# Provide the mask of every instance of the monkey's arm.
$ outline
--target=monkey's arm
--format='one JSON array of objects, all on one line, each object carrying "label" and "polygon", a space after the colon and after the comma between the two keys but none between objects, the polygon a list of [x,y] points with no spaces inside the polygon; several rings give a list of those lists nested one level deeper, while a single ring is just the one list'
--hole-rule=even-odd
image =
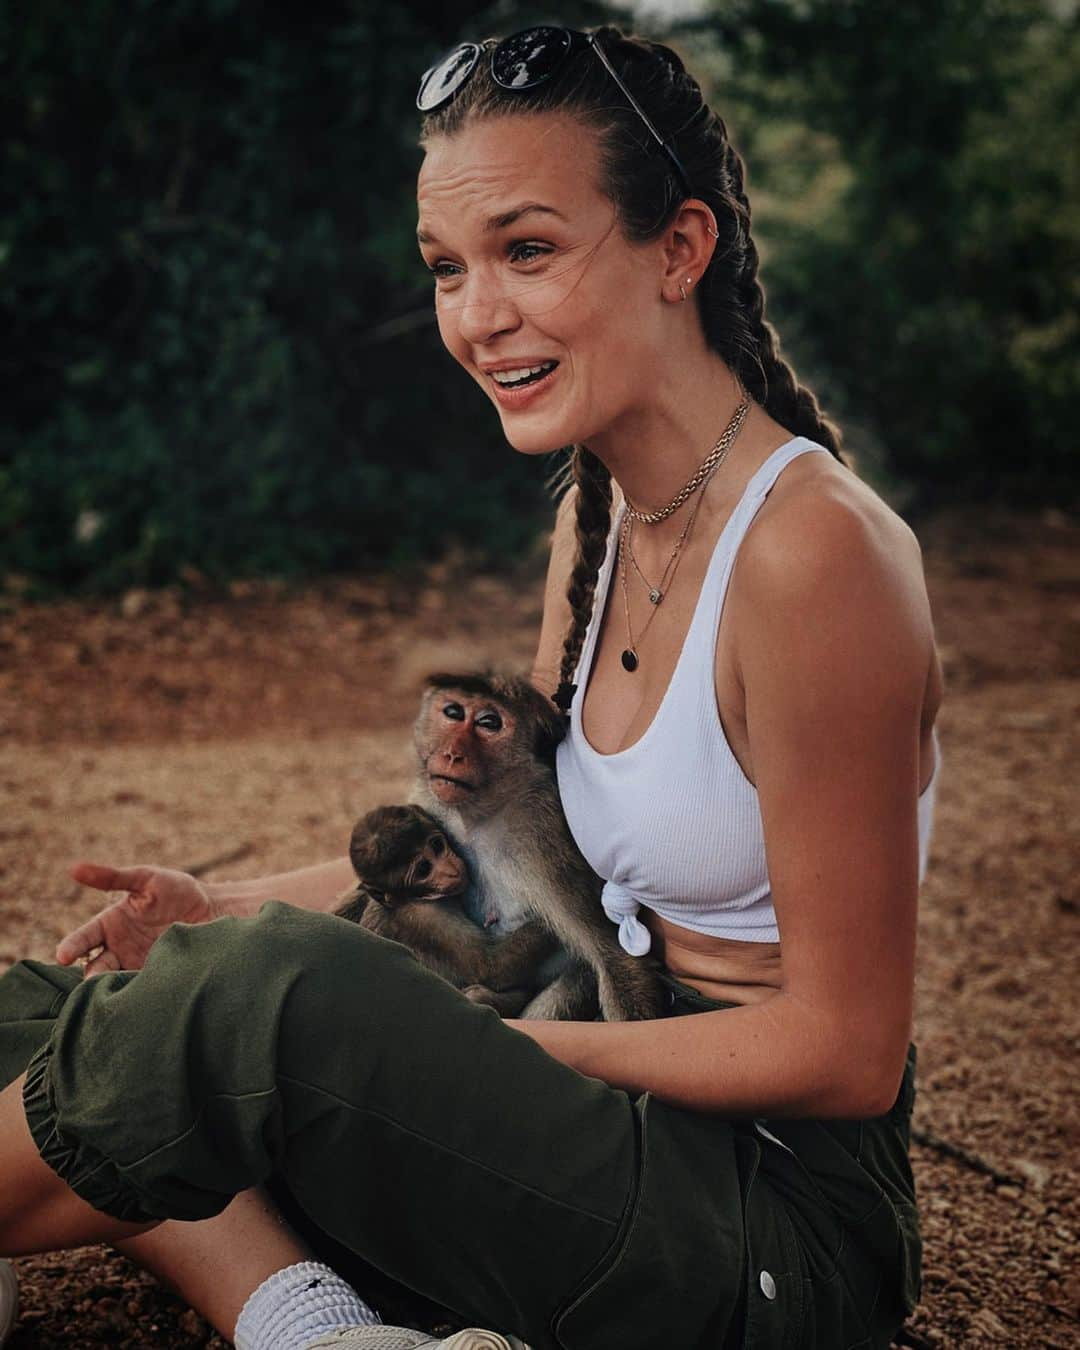
[{"label": "monkey's arm", "polygon": [[461,912],[457,900],[442,901],[409,901],[388,909],[376,904],[367,905],[361,923],[372,931],[406,946],[424,963],[460,987],[479,984],[497,992],[535,983],[535,972],[544,959],[556,950],[558,943],[540,924],[530,920],[504,938],[493,938]]}]

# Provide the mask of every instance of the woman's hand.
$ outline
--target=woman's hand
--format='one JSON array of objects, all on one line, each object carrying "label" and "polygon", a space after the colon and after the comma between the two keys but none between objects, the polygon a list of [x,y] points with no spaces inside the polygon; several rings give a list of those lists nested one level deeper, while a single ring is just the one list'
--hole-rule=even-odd
[{"label": "woman's hand", "polygon": [[112,970],[141,968],[153,943],[173,922],[202,923],[219,916],[207,888],[192,876],[177,870],[151,866],[137,866],[119,869],[82,861],[70,868],[73,879],[102,891],[122,890],[128,892],[62,939],[55,950],[56,961],[65,965],[96,952],[85,965],[84,976]]}]

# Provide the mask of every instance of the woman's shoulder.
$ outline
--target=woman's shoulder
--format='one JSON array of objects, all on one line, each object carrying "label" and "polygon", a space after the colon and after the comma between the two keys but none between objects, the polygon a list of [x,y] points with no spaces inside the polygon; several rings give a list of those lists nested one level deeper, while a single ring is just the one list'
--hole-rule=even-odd
[{"label": "woman's shoulder", "polygon": [[803,454],[786,466],[758,511],[741,544],[733,586],[733,643],[738,665],[744,669],[772,653],[789,650],[798,631],[811,666],[842,650],[852,659],[872,651],[884,658],[893,675],[923,685],[935,656],[933,624],[918,540],[906,522],[867,484],[831,455]]},{"label": "woman's shoulder", "polygon": [[853,582],[867,572],[884,582],[891,578],[895,584],[925,591],[921,550],[915,533],[903,518],[866,482],[831,454],[801,454],[784,468],[749,527],[740,550],[742,585],[750,573],[763,585],[814,589]]}]

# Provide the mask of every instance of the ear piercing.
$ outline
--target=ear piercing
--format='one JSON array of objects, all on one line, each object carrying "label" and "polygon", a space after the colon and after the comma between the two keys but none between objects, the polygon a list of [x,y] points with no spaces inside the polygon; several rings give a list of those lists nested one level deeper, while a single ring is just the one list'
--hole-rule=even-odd
[{"label": "ear piercing", "polygon": [[715,238],[718,239],[719,235],[718,231],[711,228],[710,226],[706,225],[707,232]]},{"label": "ear piercing", "polygon": [[[679,287],[681,298],[684,302],[688,298],[687,293],[684,287],[683,283],[679,282]],[[688,276],[686,279],[686,286],[692,285],[692,278]]]}]

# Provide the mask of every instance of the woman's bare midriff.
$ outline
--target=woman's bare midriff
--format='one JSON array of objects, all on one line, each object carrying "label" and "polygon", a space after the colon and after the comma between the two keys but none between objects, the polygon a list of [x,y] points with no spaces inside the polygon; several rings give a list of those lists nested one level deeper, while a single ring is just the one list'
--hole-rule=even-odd
[{"label": "woman's bare midriff", "polygon": [[759,1003],[773,996],[782,987],[780,944],[735,940],[713,937],[683,928],[642,907],[636,916],[652,934],[652,951],[677,979],[709,997],[744,1004]]}]

